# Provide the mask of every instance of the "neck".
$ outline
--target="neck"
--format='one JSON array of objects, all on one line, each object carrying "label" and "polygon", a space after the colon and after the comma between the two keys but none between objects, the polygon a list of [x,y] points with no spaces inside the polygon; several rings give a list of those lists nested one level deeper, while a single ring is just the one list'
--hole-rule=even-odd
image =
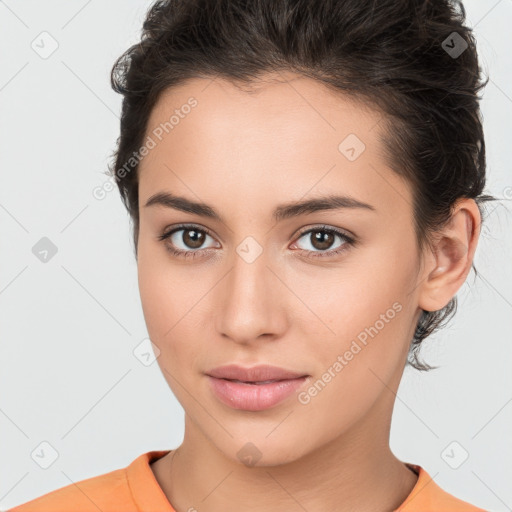
[{"label": "neck", "polygon": [[[388,398],[373,408],[370,414],[339,436],[303,456],[280,465],[264,466],[248,466],[229,458],[206,438],[189,417],[185,415],[185,436],[182,444],[161,460],[158,471],[154,471],[162,488],[177,512],[183,512],[196,509],[211,512],[225,512],[227,502],[231,510],[243,510],[249,512],[293,510],[334,510],[345,512],[356,510],[360,512],[393,511],[400,506],[410,493],[417,480],[417,476],[393,455],[389,447],[389,435],[391,418]],[[383,416],[383,410],[390,413]]]}]

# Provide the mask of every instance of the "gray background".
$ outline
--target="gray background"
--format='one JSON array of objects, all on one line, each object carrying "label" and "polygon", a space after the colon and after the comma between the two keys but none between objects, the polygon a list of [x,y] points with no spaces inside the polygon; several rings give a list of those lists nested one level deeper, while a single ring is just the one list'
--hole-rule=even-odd
[{"label": "gray background", "polygon": [[[124,467],[144,451],[175,448],[182,440],[184,415],[155,362],[147,367],[133,353],[147,335],[137,287],[136,265],[132,250],[128,218],[116,189],[98,201],[91,191],[106,181],[105,168],[117,137],[121,98],[110,89],[109,72],[116,57],[137,39],[149,1],[16,1],[0,2],[0,166],[3,184],[0,188],[0,298],[1,332],[0,355],[0,509],[5,509],[71,483]],[[510,200],[491,204],[474,261],[481,276],[475,280],[473,271],[459,293],[459,311],[450,326],[426,343],[423,352],[426,360],[443,368],[424,374],[407,369],[399,390],[392,425],[391,446],[397,457],[423,466],[440,486],[461,498],[493,511],[512,510],[512,342],[512,294]],[[482,100],[488,156],[488,191],[501,199],[512,199],[512,147],[510,141],[512,110],[511,32],[512,0],[465,1],[470,26],[474,27],[482,65],[491,78]],[[45,236],[58,250],[45,264],[31,250]],[[455,470],[446,461],[461,461],[467,451],[468,459]],[[59,45],[52,55],[40,55],[54,44]]]}]

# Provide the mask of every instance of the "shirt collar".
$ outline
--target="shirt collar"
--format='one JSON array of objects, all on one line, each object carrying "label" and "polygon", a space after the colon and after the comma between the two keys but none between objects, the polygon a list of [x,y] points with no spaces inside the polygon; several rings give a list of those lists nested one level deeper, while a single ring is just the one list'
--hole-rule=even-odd
[{"label": "shirt collar", "polygon": [[132,495],[137,507],[139,511],[157,510],[160,512],[176,512],[170,503],[151,470],[150,463],[162,457],[170,452],[170,450],[157,450],[147,452],[136,458],[126,469],[126,474],[128,482]]}]

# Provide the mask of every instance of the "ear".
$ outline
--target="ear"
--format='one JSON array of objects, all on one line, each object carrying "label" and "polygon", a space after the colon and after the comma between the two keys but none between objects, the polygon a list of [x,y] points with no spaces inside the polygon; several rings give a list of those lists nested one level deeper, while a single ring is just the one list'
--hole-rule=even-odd
[{"label": "ear", "polygon": [[419,307],[427,311],[436,311],[445,307],[464,283],[471,268],[481,230],[481,216],[476,202],[472,199],[463,198],[456,202],[452,209],[451,219],[445,227],[436,233],[434,249],[426,259],[425,273],[420,287],[419,302]]}]

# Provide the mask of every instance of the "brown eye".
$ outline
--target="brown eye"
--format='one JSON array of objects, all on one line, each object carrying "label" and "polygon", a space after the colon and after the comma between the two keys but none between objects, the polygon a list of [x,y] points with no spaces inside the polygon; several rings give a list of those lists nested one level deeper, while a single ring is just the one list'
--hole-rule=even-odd
[{"label": "brown eye", "polygon": [[310,239],[314,248],[321,250],[328,250],[334,242],[335,237],[332,233],[325,231],[316,231],[310,233]]},{"label": "brown eye", "polygon": [[211,238],[213,241],[213,236],[206,229],[197,227],[193,225],[181,225],[169,230],[158,236],[158,240],[163,241],[168,251],[175,256],[192,257],[198,256],[205,251],[210,247],[203,247],[207,238]]},{"label": "brown eye", "polygon": [[[349,248],[350,246],[355,244],[355,240],[335,228],[321,227],[310,229],[302,233],[298,240],[303,238],[308,242],[310,247],[299,247],[307,252],[311,253],[310,257],[326,257],[336,255]],[[336,238],[340,239],[342,243],[333,246],[335,243]]]},{"label": "brown eye", "polygon": [[205,238],[205,234],[197,229],[185,229],[179,231],[183,231],[183,235],[181,237],[182,241],[187,247],[196,249],[201,247],[204,242]]},{"label": "brown eye", "polygon": [[182,227],[174,230],[165,236],[177,250],[183,250],[185,251],[193,249],[202,249],[207,237],[213,238],[203,230],[195,227]]}]

